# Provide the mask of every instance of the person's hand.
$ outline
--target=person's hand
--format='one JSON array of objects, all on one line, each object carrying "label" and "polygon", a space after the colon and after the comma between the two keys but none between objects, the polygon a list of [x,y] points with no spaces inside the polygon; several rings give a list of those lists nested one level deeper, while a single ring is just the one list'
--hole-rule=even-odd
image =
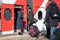
[{"label": "person's hand", "polygon": [[60,28],[60,22],[58,22],[58,28]]}]

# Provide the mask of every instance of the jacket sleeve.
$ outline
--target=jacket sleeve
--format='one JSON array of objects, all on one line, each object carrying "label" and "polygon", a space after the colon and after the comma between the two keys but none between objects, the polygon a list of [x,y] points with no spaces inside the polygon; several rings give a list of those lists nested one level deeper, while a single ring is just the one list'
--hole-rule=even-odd
[{"label": "jacket sleeve", "polygon": [[58,15],[59,15],[58,19],[59,17],[59,23],[60,21],[60,10]]},{"label": "jacket sleeve", "polygon": [[45,21],[48,25],[50,14],[51,6],[48,6],[46,10],[46,14]]},{"label": "jacket sleeve", "polygon": [[19,11],[18,12],[18,18],[23,19],[23,13]]},{"label": "jacket sleeve", "polygon": [[23,13],[21,13],[20,18],[21,19],[23,19]]},{"label": "jacket sleeve", "polygon": [[50,8],[49,6],[46,10],[46,20],[50,20],[49,19]]}]

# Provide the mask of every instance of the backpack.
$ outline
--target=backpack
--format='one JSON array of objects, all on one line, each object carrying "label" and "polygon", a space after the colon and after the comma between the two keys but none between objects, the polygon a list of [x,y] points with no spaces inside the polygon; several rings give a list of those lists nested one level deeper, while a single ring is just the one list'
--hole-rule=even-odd
[{"label": "backpack", "polygon": [[59,9],[56,4],[55,2],[52,2],[50,6],[51,6],[50,13],[49,13],[52,19],[53,18],[58,18]]},{"label": "backpack", "polygon": [[34,37],[38,38],[40,32],[39,31],[37,27],[32,25],[31,25],[29,29],[29,32],[32,37]]}]

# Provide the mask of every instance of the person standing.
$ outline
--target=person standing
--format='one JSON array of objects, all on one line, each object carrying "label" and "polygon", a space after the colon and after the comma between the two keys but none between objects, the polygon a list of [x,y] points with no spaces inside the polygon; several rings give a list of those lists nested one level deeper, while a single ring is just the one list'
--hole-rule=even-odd
[{"label": "person standing", "polygon": [[46,16],[47,30],[47,37],[51,40],[52,38],[53,32],[56,28],[59,21],[59,15],[57,14],[60,14],[59,11],[59,9],[56,3],[52,1],[52,3],[51,1],[48,7],[47,6],[46,13],[47,13]]},{"label": "person standing", "polygon": [[20,35],[24,34],[22,33],[23,25],[23,14],[21,10],[18,10],[17,13],[18,14],[17,17],[17,22],[16,26],[18,34],[22,34]]},{"label": "person standing", "polygon": [[27,23],[28,29],[29,31],[29,27],[33,24],[33,20],[35,20],[33,18],[34,16],[32,8],[28,5],[27,6]]}]

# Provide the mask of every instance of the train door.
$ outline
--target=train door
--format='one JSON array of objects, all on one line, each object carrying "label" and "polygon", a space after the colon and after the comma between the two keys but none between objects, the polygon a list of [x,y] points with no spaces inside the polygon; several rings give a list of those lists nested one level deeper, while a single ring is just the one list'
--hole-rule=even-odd
[{"label": "train door", "polygon": [[14,28],[16,33],[16,29],[17,17],[18,13],[17,15],[17,11],[19,11],[19,9],[20,9],[24,6],[16,5],[14,7]]},{"label": "train door", "polygon": [[2,4],[1,11],[1,16],[2,28],[2,34],[13,34],[14,32],[14,5],[10,4]]}]

